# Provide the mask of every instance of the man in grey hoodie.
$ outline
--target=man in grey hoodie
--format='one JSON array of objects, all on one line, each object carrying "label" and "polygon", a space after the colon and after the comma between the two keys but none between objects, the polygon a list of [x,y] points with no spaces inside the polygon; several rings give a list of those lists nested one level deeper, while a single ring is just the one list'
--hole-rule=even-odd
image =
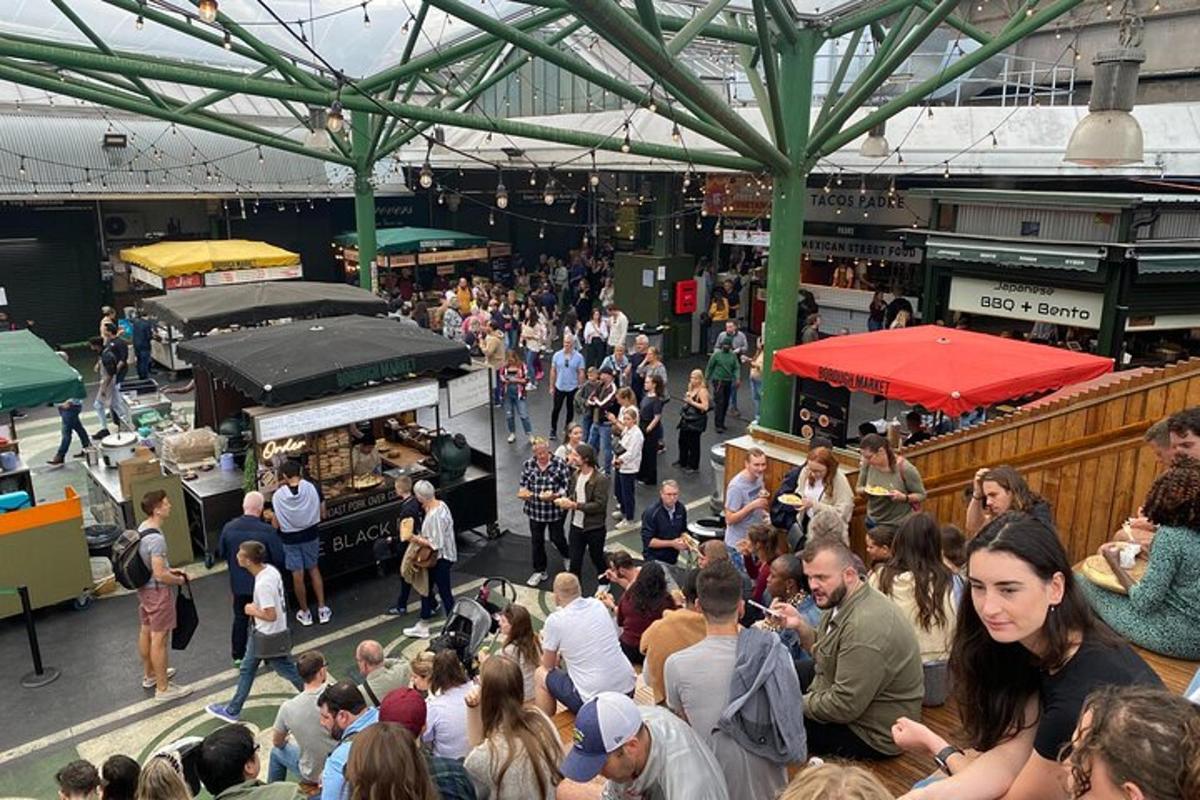
[{"label": "man in grey hoodie", "polygon": [[706,639],[672,655],[665,661],[664,676],[667,707],[689,722],[714,753],[726,778],[731,800],[751,800],[775,796],[788,784],[787,763],[803,761],[806,755],[803,713],[799,706],[800,686],[788,651],[776,637],[766,631],[739,628],[738,621],[743,612],[742,583],[739,573],[728,561],[718,561],[702,569],[697,581],[699,604],[706,621]]}]

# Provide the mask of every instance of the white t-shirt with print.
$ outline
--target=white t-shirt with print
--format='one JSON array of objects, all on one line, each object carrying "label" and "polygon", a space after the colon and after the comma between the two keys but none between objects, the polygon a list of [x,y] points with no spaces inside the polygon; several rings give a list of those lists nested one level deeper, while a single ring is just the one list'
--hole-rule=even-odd
[{"label": "white t-shirt with print", "polygon": [[280,634],[288,628],[286,598],[281,575],[276,568],[268,564],[255,577],[253,602],[261,611],[273,607],[277,613],[274,621],[267,621],[257,617],[254,619],[255,629],[264,635]]}]

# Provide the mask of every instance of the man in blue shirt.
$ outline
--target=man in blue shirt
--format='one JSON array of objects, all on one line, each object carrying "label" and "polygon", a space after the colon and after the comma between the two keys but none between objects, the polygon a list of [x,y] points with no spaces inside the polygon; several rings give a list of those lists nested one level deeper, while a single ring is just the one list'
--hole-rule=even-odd
[{"label": "man in blue shirt", "polygon": [[566,421],[563,429],[565,438],[573,420],[575,394],[584,379],[585,362],[581,354],[575,351],[574,337],[565,333],[563,347],[552,357],[549,383],[553,401],[553,405],[549,437],[552,441],[556,436],[560,412],[565,402],[566,408]]},{"label": "man in blue shirt", "polygon": [[684,535],[687,529],[687,510],[679,500],[680,491],[676,481],[667,479],[662,482],[660,488],[660,500],[645,510],[642,520],[642,529],[643,557],[647,560],[654,560],[673,565],[677,563],[679,554],[688,548]]},{"label": "man in blue shirt", "polygon": [[284,557],[282,543],[275,529],[261,519],[264,505],[264,496],[255,490],[246,494],[243,500],[243,515],[235,518],[226,523],[221,532],[216,553],[216,558],[224,558],[227,562],[232,595],[234,616],[231,637],[231,652],[235,665],[239,665],[245,653],[249,627],[249,618],[244,611],[245,605],[253,601],[254,577],[237,562],[237,552],[242,543],[248,541],[258,541],[267,548],[268,562],[283,571]]},{"label": "man in blue shirt", "polygon": [[339,744],[327,758],[322,774],[321,800],[344,800],[349,794],[345,776],[345,769],[349,758],[354,736],[379,721],[379,711],[377,707],[369,707],[358,688],[352,683],[341,681],[327,687],[318,698],[321,725]]}]

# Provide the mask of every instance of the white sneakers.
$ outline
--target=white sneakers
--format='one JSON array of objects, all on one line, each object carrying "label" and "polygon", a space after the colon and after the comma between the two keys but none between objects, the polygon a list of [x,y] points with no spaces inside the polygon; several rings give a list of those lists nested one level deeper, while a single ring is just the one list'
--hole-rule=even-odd
[{"label": "white sneakers", "polygon": [[295,617],[298,622],[303,626],[308,627],[313,625],[314,623],[312,615],[310,611],[301,609],[296,612]]},{"label": "white sneakers", "polygon": [[156,691],[154,700],[164,702],[171,701],[185,697],[192,693],[192,688],[187,686],[181,686],[174,683],[169,683],[167,689],[162,691]]},{"label": "white sneakers", "polygon": [[318,610],[318,620],[321,625],[326,624],[331,620],[332,612],[330,608],[326,606],[320,606]]},{"label": "white sneakers", "polygon": [[507,437],[507,443],[511,443],[515,442],[516,438],[516,437],[515,433],[510,433]]},{"label": "white sneakers", "polygon": [[612,518],[615,519],[620,520],[624,519],[624,515],[622,511],[619,510],[612,512]]},{"label": "white sneakers", "polygon": [[431,637],[431,631],[427,622],[423,621],[419,621],[416,625],[403,630],[403,634],[412,638],[427,639]]},{"label": "white sneakers", "polygon": [[[155,689],[157,684],[156,677],[143,677],[142,686],[145,689]],[[167,676],[168,682],[176,675],[176,669],[170,666],[167,670]]]},{"label": "white sneakers", "polygon": [[530,576],[526,582],[528,586],[536,588],[541,584],[548,579],[548,574],[544,572],[535,572]]}]

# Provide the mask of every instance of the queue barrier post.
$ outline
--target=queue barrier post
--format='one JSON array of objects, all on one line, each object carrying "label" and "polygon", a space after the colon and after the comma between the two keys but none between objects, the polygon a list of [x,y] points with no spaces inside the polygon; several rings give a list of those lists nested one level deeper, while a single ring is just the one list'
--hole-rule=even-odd
[{"label": "queue barrier post", "polygon": [[50,684],[59,678],[61,673],[58,669],[52,667],[46,668],[42,661],[28,588],[26,585],[17,587],[0,587],[0,595],[19,595],[22,608],[22,614],[25,622],[34,669],[21,678],[21,685],[25,688],[37,688]]}]

